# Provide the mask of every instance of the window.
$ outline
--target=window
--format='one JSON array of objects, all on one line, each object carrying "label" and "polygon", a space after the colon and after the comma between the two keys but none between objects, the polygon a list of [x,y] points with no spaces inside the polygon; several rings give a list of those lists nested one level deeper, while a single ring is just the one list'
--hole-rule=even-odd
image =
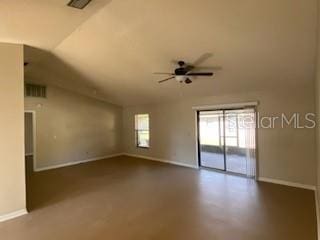
[{"label": "window", "polygon": [[148,148],[149,148],[150,144],[149,143],[149,114],[139,114],[135,115],[135,129],[136,145],[137,147]]}]

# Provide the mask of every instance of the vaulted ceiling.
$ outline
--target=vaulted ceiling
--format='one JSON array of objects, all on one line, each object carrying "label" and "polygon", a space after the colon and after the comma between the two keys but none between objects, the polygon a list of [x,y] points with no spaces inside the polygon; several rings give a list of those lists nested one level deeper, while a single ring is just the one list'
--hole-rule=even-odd
[{"label": "vaulted ceiling", "polygon": [[[247,0],[240,1],[232,0],[94,0],[82,11],[65,6],[68,0],[2,0],[0,4],[0,41],[22,43],[28,45],[26,49],[26,60],[30,63],[26,69],[26,77],[28,81],[46,82],[121,105],[129,105],[149,103],[186,97],[228,94],[266,89],[309,86],[313,83],[315,63],[317,16],[317,0],[271,0],[267,1]],[[207,53],[211,53],[212,57],[206,59],[202,66],[222,67],[213,78],[197,78],[192,85],[182,85],[174,81],[158,84],[161,77],[151,74],[158,71],[170,72],[176,67],[172,61],[181,59],[191,63]]]}]

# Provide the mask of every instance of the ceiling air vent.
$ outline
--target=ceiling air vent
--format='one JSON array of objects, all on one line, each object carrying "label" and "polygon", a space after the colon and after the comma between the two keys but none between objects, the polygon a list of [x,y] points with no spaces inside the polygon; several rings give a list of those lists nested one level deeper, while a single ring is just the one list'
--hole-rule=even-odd
[{"label": "ceiling air vent", "polygon": [[91,1],[92,0],[71,0],[68,4],[68,6],[73,7],[78,9],[82,9],[88,5]]},{"label": "ceiling air vent", "polygon": [[28,97],[35,97],[46,98],[46,86],[31,84],[25,84],[25,96]]}]

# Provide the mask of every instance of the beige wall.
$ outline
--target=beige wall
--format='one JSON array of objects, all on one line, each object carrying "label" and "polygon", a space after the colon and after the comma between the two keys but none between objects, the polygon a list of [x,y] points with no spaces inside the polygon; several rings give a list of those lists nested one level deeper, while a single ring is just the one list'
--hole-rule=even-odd
[{"label": "beige wall", "polygon": [[25,176],[24,153],[24,121],[23,98],[23,45],[0,44],[0,112],[0,150],[1,154],[0,161],[0,216],[13,212],[25,209]]},{"label": "beige wall", "polygon": [[25,113],[24,119],[25,125],[25,153],[26,155],[34,153],[33,152],[33,128],[32,113]]},{"label": "beige wall", "polygon": [[[258,110],[261,116],[278,116],[283,112],[288,114],[297,112],[303,114],[309,112],[314,112],[314,92],[312,87],[300,87],[300,88],[280,90],[275,89],[269,92],[254,92],[243,94],[234,94],[230,96],[211,97],[190,99],[186,98],[176,102],[156,105],[148,105],[124,108],[123,123],[124,152],[147,156],[194,165],[197,165],[195,131],[196,133],[195,114],[192,106],[232,103],[254,101],[259,101]],[[258,154],[259,176],[298,183],[315,185],[316,179],[315,166],[316,168],[315,153],[315,134],[314,129],[295,129],[288,127],[281,130],[279,126],[275,129],[258,129]],[[139,149],[135,147],[134,128],[134,113],[150,113],[150,122],[151,134],[150,141],[151,145],[150,149]]]},{"label": "beige wall", "polygon": [[[315,105],[317,118],[318,122],[316,130],[316,147],[317,173],[317,181],[318,197],[320,197],[320,129],[319,125],[320,121],[320,15],[318,15],[318,39],[317,58],[317,63],[315,85]],[[318,4],[318,13],[320,10],[320,4]]]},{"label": "beige wall", "polygon": [[36,110],[36,168],[42,168],[78,161],[115,154],[121,152],[122,108],[115,105],[110,104],[90,98],[56,87],[48,86],[46,99],[40,98],[25,98],[25,110]]}]

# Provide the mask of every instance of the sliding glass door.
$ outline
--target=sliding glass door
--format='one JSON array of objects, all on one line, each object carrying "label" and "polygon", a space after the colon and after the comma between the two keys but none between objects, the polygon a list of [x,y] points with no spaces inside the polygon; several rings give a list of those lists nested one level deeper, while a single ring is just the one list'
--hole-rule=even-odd
[{"label": "sliding glass door", "polygon": [[223,111],[202,111],[199,115],[199,130],[200,152],[201,166],[223,170],[225,169],[224,147],[223,128],[224,130],[223,123],[224,125],[223,115]]},{"label": "sliding glass door", "polygon": [[254,177],[255,173],[256,157],[255,158],[256,148],[255,144],[256,130],[255,110],[252,107],[247,109],[224,110],[214,111],[199,111],[198,114],[199,150],[199,158],[200,166],[245,175],[249,177]]}]

